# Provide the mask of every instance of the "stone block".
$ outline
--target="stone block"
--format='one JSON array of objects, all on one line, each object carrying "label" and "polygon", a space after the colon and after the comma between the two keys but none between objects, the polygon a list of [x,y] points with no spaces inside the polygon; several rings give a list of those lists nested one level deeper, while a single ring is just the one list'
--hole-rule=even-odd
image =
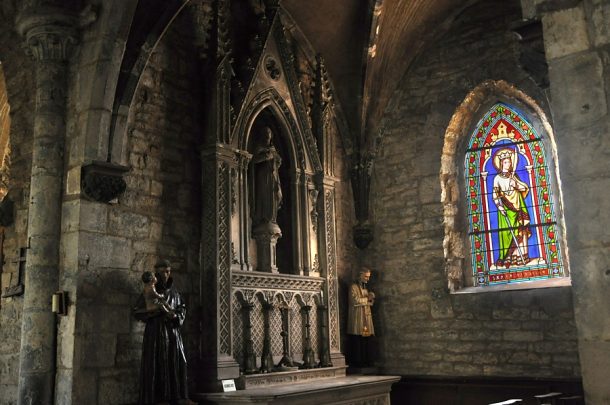
[{"label": "stone block", "polygon": [[540,331],[503,331],[502,336],[503,340],[511,342],[535,342],[543,340],[543,333]]},{"label": "stone block", "polygon": [[15,353],[9,354],[4,354],[0,355],[0,380],[3,384],[14,385],[18,385],[19,367],[19,352]]},{"label": "stone block", "polygon": [[610,341],[582,340],[579,343],[579,350],[580,360],[582,367],[582,376],[586,402],[593,404],[599,404],[610,403],[610,384],[608,384],[608,370],[610,370]]},{"label": "stone block", "polygon": [[67,405],[72,404],[72,388],[73,378],[72,380],[73,371],[70,367],[69,369],[63,368],[58,368],[56,372],[55,391],[55,403],[59,404],[63,404]]},{"label": "stone block", "polygon": [[610,24],[607,23],[610,21],[610,3],[605,0],[592,0],[588,2],[589,4],[589,12],[592,30],[592,40],[594,45],[599,47],[610,43]]},{"label": "stone block", "polygon": [[456,363],[458,364],[454,364],[454,373],[458,375],[481,375],[482,373],[482,366],[480,365],[475,364],[471,363]]},{"label": "stone block", "polygon": [[581,6],[544,14],[542,18],[546,57],[550,60],[589,49],[590,45],[587,29],[587,22],[583,8]]},{"label": "stone block", "polygon": [[472,356],[472,361],[474,364],[487,365],[494,365],[499,363],[499,361],[498,356],[494,353],[474,353]]},{"label": "stone block", "polygon": [[97,401],[98,404],[117,404],[136,403],[138,399],[139,386],[138,379],[138,372],[134,370],[120,372],[115,375],[101,377],[99,381],[99,389]]},{"label": "stone block", "polygon": [[[517,376],[521,377],[527,373],[527,367],[520,365],[516,365],[501,364],[497,365],[483,365],[483,375],[490,376],[498,376],[496,375],[505,376]],[[537,374],[540,375],[540,373]]]},{"label": "stone block", "polygon": [[159,197],[163,194],[163,183],[160,182],[152,179],[151,184],[151,189],[150,191],[152,196]]},{"label": "stone block", "polygon": [[578,363],[579,359],[578,354],[577,352],[570,352],[572,353],[553,354],[552,359],[553,363],[561,363],[574,364]]},{"label": "stone block", "polygon": [[[560,172],[563,180],[562,189],[570,188],[572,184],[577,183],[582,177],[595,177],[606,174],[608,170],[605,164],[607,157],[607,151],[610,150],[610,122],[607,120],[597,120],[584,127],[567,131],[561,131],[556,134],[556,138],[559,156],[561,156],[560,163]],[[572,153],[578,149],[579,153]],[[586,160],[583,156],[587,156]]]},{"label": "stone block", "polygon": [[84,200],[80,200],[81,204],[80,229],[84,231],[97,232],[107,232],[108,216],[108,211],[109,205],[102,203]]},{"label": "stone block", "polygon": [[440,197],[441,193],[439,177],[437,173],[437,175],[420,178],[418,186],[419,198],[421,204],[436,203],[440,202]]},{"label": "stone block", "polygon": [[75,99],[80,111],[86,107],[98,110],[111,110],[113,103],[113,98],[115,95],[116,81],[106,79],[107,72],[116,70],[116,62],[107,60],[98,60],[97,63],[84,66],[81,65],[76,73],[75,83],[79,84],[75,88]]},{"label": "stone block", "polygon": [[116,361],[118,367],[132,367],[137,369],[139,367],[142,353],[142,339],[140,335],[118,335]]},{"label": "stone block", "polygon": [[78,260],[79,234],[78,232],[65,232],[60,239],[60,265],[63,269],[62,275],[66,276],[77,272],[79,267]]},{"label": "stone block", "polygon": [[[596,248],[588,249],[575,249],[570,251],[572,268],[579,270],[573,272],[573,286],[575,299],[574,304],[576,312],[576,318],[579,328],[578,333],[580,339],[592,340],[601,336],[610,341],[610,298],[607,291],[607,285],[610,274],[607,263],[608,249]],[[557,331],[549,331],[550,332],[557,333]]]},{"label": "stone block", "polygon": [[72,368],[74,357],[74,329],[75,331],[74,311],[71,311],[67,317],[62,318],[58,327],[57,350],[57,356],[58,368]]},{"label": "stone block", "polygon": [[502,340],[502,332],[493,330],[481,329],[473,329],[475,330],[461,331],[460,330],[459,339],[463,341],[495,341]]},{"label": "stone block", "polygon": [[3,380],[0,384],[0,403],[11,405],[16,405],[18,400],[18,388],[17,384],[11,385],[13,384],[6,384]]},{"label": "stone block", "polygon": [[66,201],[62,203],[62,212],[61,227],[63,233],[77,231],[79,227],[80,205],[80,201],[76,200]]},{"label": "stone block", "polygon": [[72,405],[83,404],[95,404],[97,399],[98,385],[98,377],[97,370],[79,368],[77,372],[73,372],[72,397]]},{"label": "stone block", "polygon": [[148,216],[132,212],[123,211],[118,209],[112,209],[109,214],[109,229],[111,229],[114,234],[120,235],[132,238],[143,239],[148,238],[150,231],[150,219]]},{"label": "stone block", "polygon": [[82,258],[83,262],[87,262],[90,268],[119,268],[128,269],[130,266],[132,253],[129,242],[126,238],[95,234],[82,232],[80,237],[79,260]]},{"label": "stone block", "polygon": [[[572,128],[585,126],[605,115],[607,111],[606,95],[604,89],[603,69],[601,61],[597,53],[582,53],[551,62],[549,66],[549,74],[551,86],[551,96],[556,126],[556,131],[560,137],[562,132]],[[566,80],[569,76],[570,80]]]},{"label": "stone block", "polygon": [[471,362],[473,358],[474,357],[470,354],[458,354],[447,353],[443,354],[443,360],[449,362]]},{"label": "stone block", "polygon": [[528,318],[530,314],[530,310],[526,308],[497,308],[492,310],[492,317],[495,319],[523,320]]},{"label": "stone block", "polygon": [[0,276],[0,291],[2,291],[6,288],[12,285],[12,280],[17,278],[16,277],[16,272],[10,272],[4,271]]},{"label": "stone block", "polygon": [[76,330],[81,333],[88,333],[93,334],[98,332],[103,333],[128,333],[130,329],[131,315],[131,307],[127,305],[123,307],[119,306],[101,305],[96,305],[95,307],[89,306],[80,308],[79,313],[77,317]]},{"label": "stone block", "polygon": [[535,353],[522,351],[520,351],[511,353],[507,361],[508,363],[517,364],[530,364],[534,365],[549,364],[551,357],[550,355],[543,355]]},{"label": "stone block", "polygon": [[79,195],[81,191],[81,168],[80,166],[74,167],[68,170],[67,174],[66,181],[65,191],[66,195]]},{"label": "stone block", "polygon": [[108,367],[115,367],[115,361],[117,338],[116,334],[110,333],[87,333],[80,335],[78,339],[81,340],[82,353],[80,357],[84,363],[81,367],[93,368]]},{"label": "stone block", "polygon": [[[594,177],[592,178],[584,178],[577,182],[571,182],[563,187],[566,223],[568,232],[568,239],[570,246],[577,249],[605,245],[610,241],[610,235],[608,231],[610,220],[605,214],[610,208],[610,200],[598,191],[610,189],[610,177]],[[578,269],[579,263],[575,262],[573,268]]]},{"label": "stone block", "polygon": [[432,318],[437,319],[453,319],[454,315],[453,309],[450,302],[445,299],[439,300],[433,300],[430,307],[431,313]]}]

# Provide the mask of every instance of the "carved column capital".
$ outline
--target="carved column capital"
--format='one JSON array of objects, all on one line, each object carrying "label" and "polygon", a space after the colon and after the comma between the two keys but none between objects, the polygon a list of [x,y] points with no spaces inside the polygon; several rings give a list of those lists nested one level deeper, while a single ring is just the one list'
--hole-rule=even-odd
[{"label": "carved column capital", "polygon": [[24,46],[26,53],[32,56],[39,61],[53,60],[58,61],[68,60],[77,42],[78,36],[77,28],[79,24],[79,18],[77,14],[57,6],[45,6],[39,5],[25,8],[19,13],[16,19],[16,28],[19,33],[24,39]]}]

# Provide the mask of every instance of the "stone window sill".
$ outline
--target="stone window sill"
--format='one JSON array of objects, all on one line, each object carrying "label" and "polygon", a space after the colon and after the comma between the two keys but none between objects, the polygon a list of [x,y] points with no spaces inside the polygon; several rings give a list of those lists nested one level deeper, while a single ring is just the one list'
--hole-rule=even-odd
[{"label": "stone window sill", "polygon": [[571,278],[566,277],[552,279],[542,280],[527,282],[512,283],[481,287],[466,287],[451,293],[452,294],[471,294],[507,291],[526,290],[544,288],[567,287],[571,287]]}]

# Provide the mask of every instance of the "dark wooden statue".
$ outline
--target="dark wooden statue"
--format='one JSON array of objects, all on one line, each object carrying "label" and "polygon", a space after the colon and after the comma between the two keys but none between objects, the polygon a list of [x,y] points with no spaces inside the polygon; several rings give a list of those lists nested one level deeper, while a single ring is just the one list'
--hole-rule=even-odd
[{"label": "dark wooden statue", "polygon": [[164,311],[157,309],[147,310],[145,295],[141,294],[133,311],[135,318],[146,323],[143,340],[140,376],[139,404],[155,404],[161,402],[175,404],[179,402],[188,402],[187,381],[187,369],[186,358],[180,330],[186,315],[186,307],[181,296],[174,286],[171,276],[171,264],[167,261],[160,261],[155,266],[157,282],[154,287],[157,293],[163,297],[169,311]]}]

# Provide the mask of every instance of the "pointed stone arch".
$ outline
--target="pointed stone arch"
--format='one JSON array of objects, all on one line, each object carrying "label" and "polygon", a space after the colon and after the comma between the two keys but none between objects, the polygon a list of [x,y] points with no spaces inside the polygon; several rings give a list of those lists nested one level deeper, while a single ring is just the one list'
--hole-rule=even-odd
[{"label": "pointed stone arch", "polygon": [[[478,120],[487,108],[499,100],[505,100],[516,104],[523,108],[545,136],[547,156],[555,185],[558,223],[562,224],[560,237],[564,253],[567,257],[567,249],[565,245],[565,230],[561,203],[562,199],[558,167],[557,150],[553,130],[545,112],[533,98],[514,86],[503,80],[488,80],[475,87],[464,99],[453,115],[446,130],[441,158],[440,180],[441,184],[441,201],[443,205],[445,230],[443,243],[445,267],[449,290],[453,292],[473,285],[468,280],[469,272],[467,262],[470,252],[465,220],[466,214],[464,195],[462,162],[468,138]],[[566,275],[569,275],[568,265],[566,257]]]},{"label": "pointed stone arch", "polygon": [[235,126],[232,138],[236,144],[236,147],[241,150],[247,150],[251,140],[251,130],[256,120],[263,111],[267,110],[271,112],[282,129],[282,135],[287,143],[291,154],[290,158],[294,163],[294,167],[305,171],[311,165],[307,163],[318,156],[308,156],[296,121],[292,115],[285,101],[275,88],[268,88],[254,97],[243,110],[238,121]]},{"label": "pointed stone arch", "polygon": [[10,115],[10,109],[2,65],[0,65],[0,201],[3,200],[8,192],[10,160],[10,144],[9,139],[11,122]]}]

